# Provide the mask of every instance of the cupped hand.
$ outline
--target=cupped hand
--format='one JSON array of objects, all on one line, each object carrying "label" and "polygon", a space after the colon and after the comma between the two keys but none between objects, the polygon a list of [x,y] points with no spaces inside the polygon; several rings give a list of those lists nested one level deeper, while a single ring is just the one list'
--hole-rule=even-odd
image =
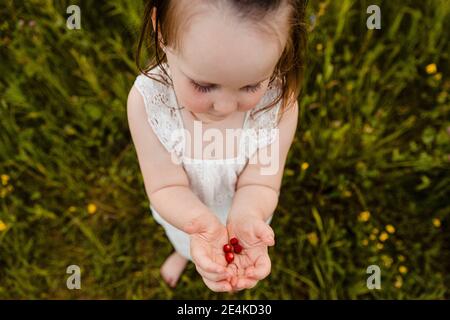
[{"label": "cupped hand", "polygon": [[224,256],[223,245],[228,242],[228,236],[226,227],[220,222],[216,216],[212,214],[204,214],[194,219],[186,226],[184,231],[190,235],[190,252],[193,261],[206,286],[216,292],[226,292],[232,291],[231,281],[232,275],[232,269],[228,267]]},{"label": "cupped hand", "polygon": [[243,249],[241,253],[234,255],[234,261],[227,266],[235,272],[230,281],[234,291],[252,288],[256,285],[258,281],[263,279],[269,275],[271,270],[271,261],[268,252],[268,246],[273,246],[275,243],[273,230],[267,223],[257,216],[249,215],[243,215],[239,216],[234,216],[230,218],[227,224],[227,230],[230,239],[236,237]]}]

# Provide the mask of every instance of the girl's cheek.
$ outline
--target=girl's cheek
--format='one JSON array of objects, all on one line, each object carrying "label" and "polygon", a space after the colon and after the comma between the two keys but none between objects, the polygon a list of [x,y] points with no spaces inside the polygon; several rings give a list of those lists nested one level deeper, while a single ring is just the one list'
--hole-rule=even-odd
[{"label": "girl's cheek", "polygon": [[256,107],[267,91],[268,89],[269,80],[267,80],[262,83],[260,89],[253,93],[245,93],[242,97],[240,101],[239,106],[240,111],[245,112],[250,110]]},{"label": "girl's cheek", "polygon": [[252,109],[256,107],[263,96],[263,93],[259,92],[258,93],[252,94],[248,94],[240,103],[240,111],[245,112]]},{"label": "girl's cheek", "polygon": [[193,112],[196,113],[206,113],[210,111],[210,104],[205,102],[204,101],[199,99],[195,99],[195,97],[191,97],[191,98],[187,100],[186,104],[184,105],[188,110]]},{"label": "girl's cheek", "polygon": [[205,94],[200,93],[196,93],[193,88],[189,87],[189,84],[185,85],[184,84],[176,89],[177,95],[177,99],[180,105],[195,113],[208,112],[210,104]]}]

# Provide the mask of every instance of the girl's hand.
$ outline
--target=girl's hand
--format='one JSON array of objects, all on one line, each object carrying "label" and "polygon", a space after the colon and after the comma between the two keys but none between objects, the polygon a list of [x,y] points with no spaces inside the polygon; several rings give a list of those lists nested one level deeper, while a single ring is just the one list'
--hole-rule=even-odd
[{"label": "girl's hand", "polygon": [[240,215],[233,215],[228,222],[227,227],[230,239],[236,237],[243,248],[242,253],[234,255],[234,260],[228,267],[234,267],[235,276],[231,277],[231,283],[234,291],[252,288],[256,285],[258,281],[263,279],[269,275],[271,270],[271,262],[268,253],[268,246],[273,246],[275,243],[273,230],[267,223],[257,216],[244,214]]},{"label": "girl's hand", "polygon": [[224,257],[223,249],[223,245],[228,242],[228,237],[227,230],[224,225],[220,222],[216,216],[211,213],[201,215],[192,220],[190,224],[186,226],[184,231],[190,234],[190,251],[192,259],[198,271],[207,287],[214,291],[219,292],[232,291],[232,287],[230,282],[232,274],[227,267],[227,263]]}]

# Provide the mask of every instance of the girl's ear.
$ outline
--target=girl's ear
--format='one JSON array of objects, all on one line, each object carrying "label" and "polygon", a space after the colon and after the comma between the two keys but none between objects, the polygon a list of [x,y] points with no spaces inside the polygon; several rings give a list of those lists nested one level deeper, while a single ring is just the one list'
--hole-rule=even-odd
[{"label": "girl's ear", "polygon": [[[151,16],[152,24],[154,32],[156,32],[156,18],[157,8],[155,7],[153,7]],[[161,29],[159,24],[158,26],[159,28],[158,33],[158,37],[160,40],[160,45],[163,51],[165,51],[165,47],[163,37],[162,39],[162,35],[160,31]]]},{"label": "girl's ear", "polygon": [[156,31],[156,12],[157,8],[155,7],[153,7],[152,10],[151,18],[153,27],[153,30]]}]

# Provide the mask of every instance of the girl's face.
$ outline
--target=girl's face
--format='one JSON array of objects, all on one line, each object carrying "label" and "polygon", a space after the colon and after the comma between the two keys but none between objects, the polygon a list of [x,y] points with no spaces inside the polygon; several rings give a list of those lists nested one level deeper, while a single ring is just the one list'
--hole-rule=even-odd
[{"label": "girl's face", "polygon": [[255,107],[266,91],[269,81],[286,43],[286,34],[278,31],[278,36],[270,35],[241,24],[223,12],[209,9],[206,14],[197,15],[187,29],[182,31],[183,41],[182,52],[174,52],[169,46],[165,49],[173,83],[179,105],[184,107],[200,119],[206,119],[210,121],[221,121],[236,111],[244,112]]}]

